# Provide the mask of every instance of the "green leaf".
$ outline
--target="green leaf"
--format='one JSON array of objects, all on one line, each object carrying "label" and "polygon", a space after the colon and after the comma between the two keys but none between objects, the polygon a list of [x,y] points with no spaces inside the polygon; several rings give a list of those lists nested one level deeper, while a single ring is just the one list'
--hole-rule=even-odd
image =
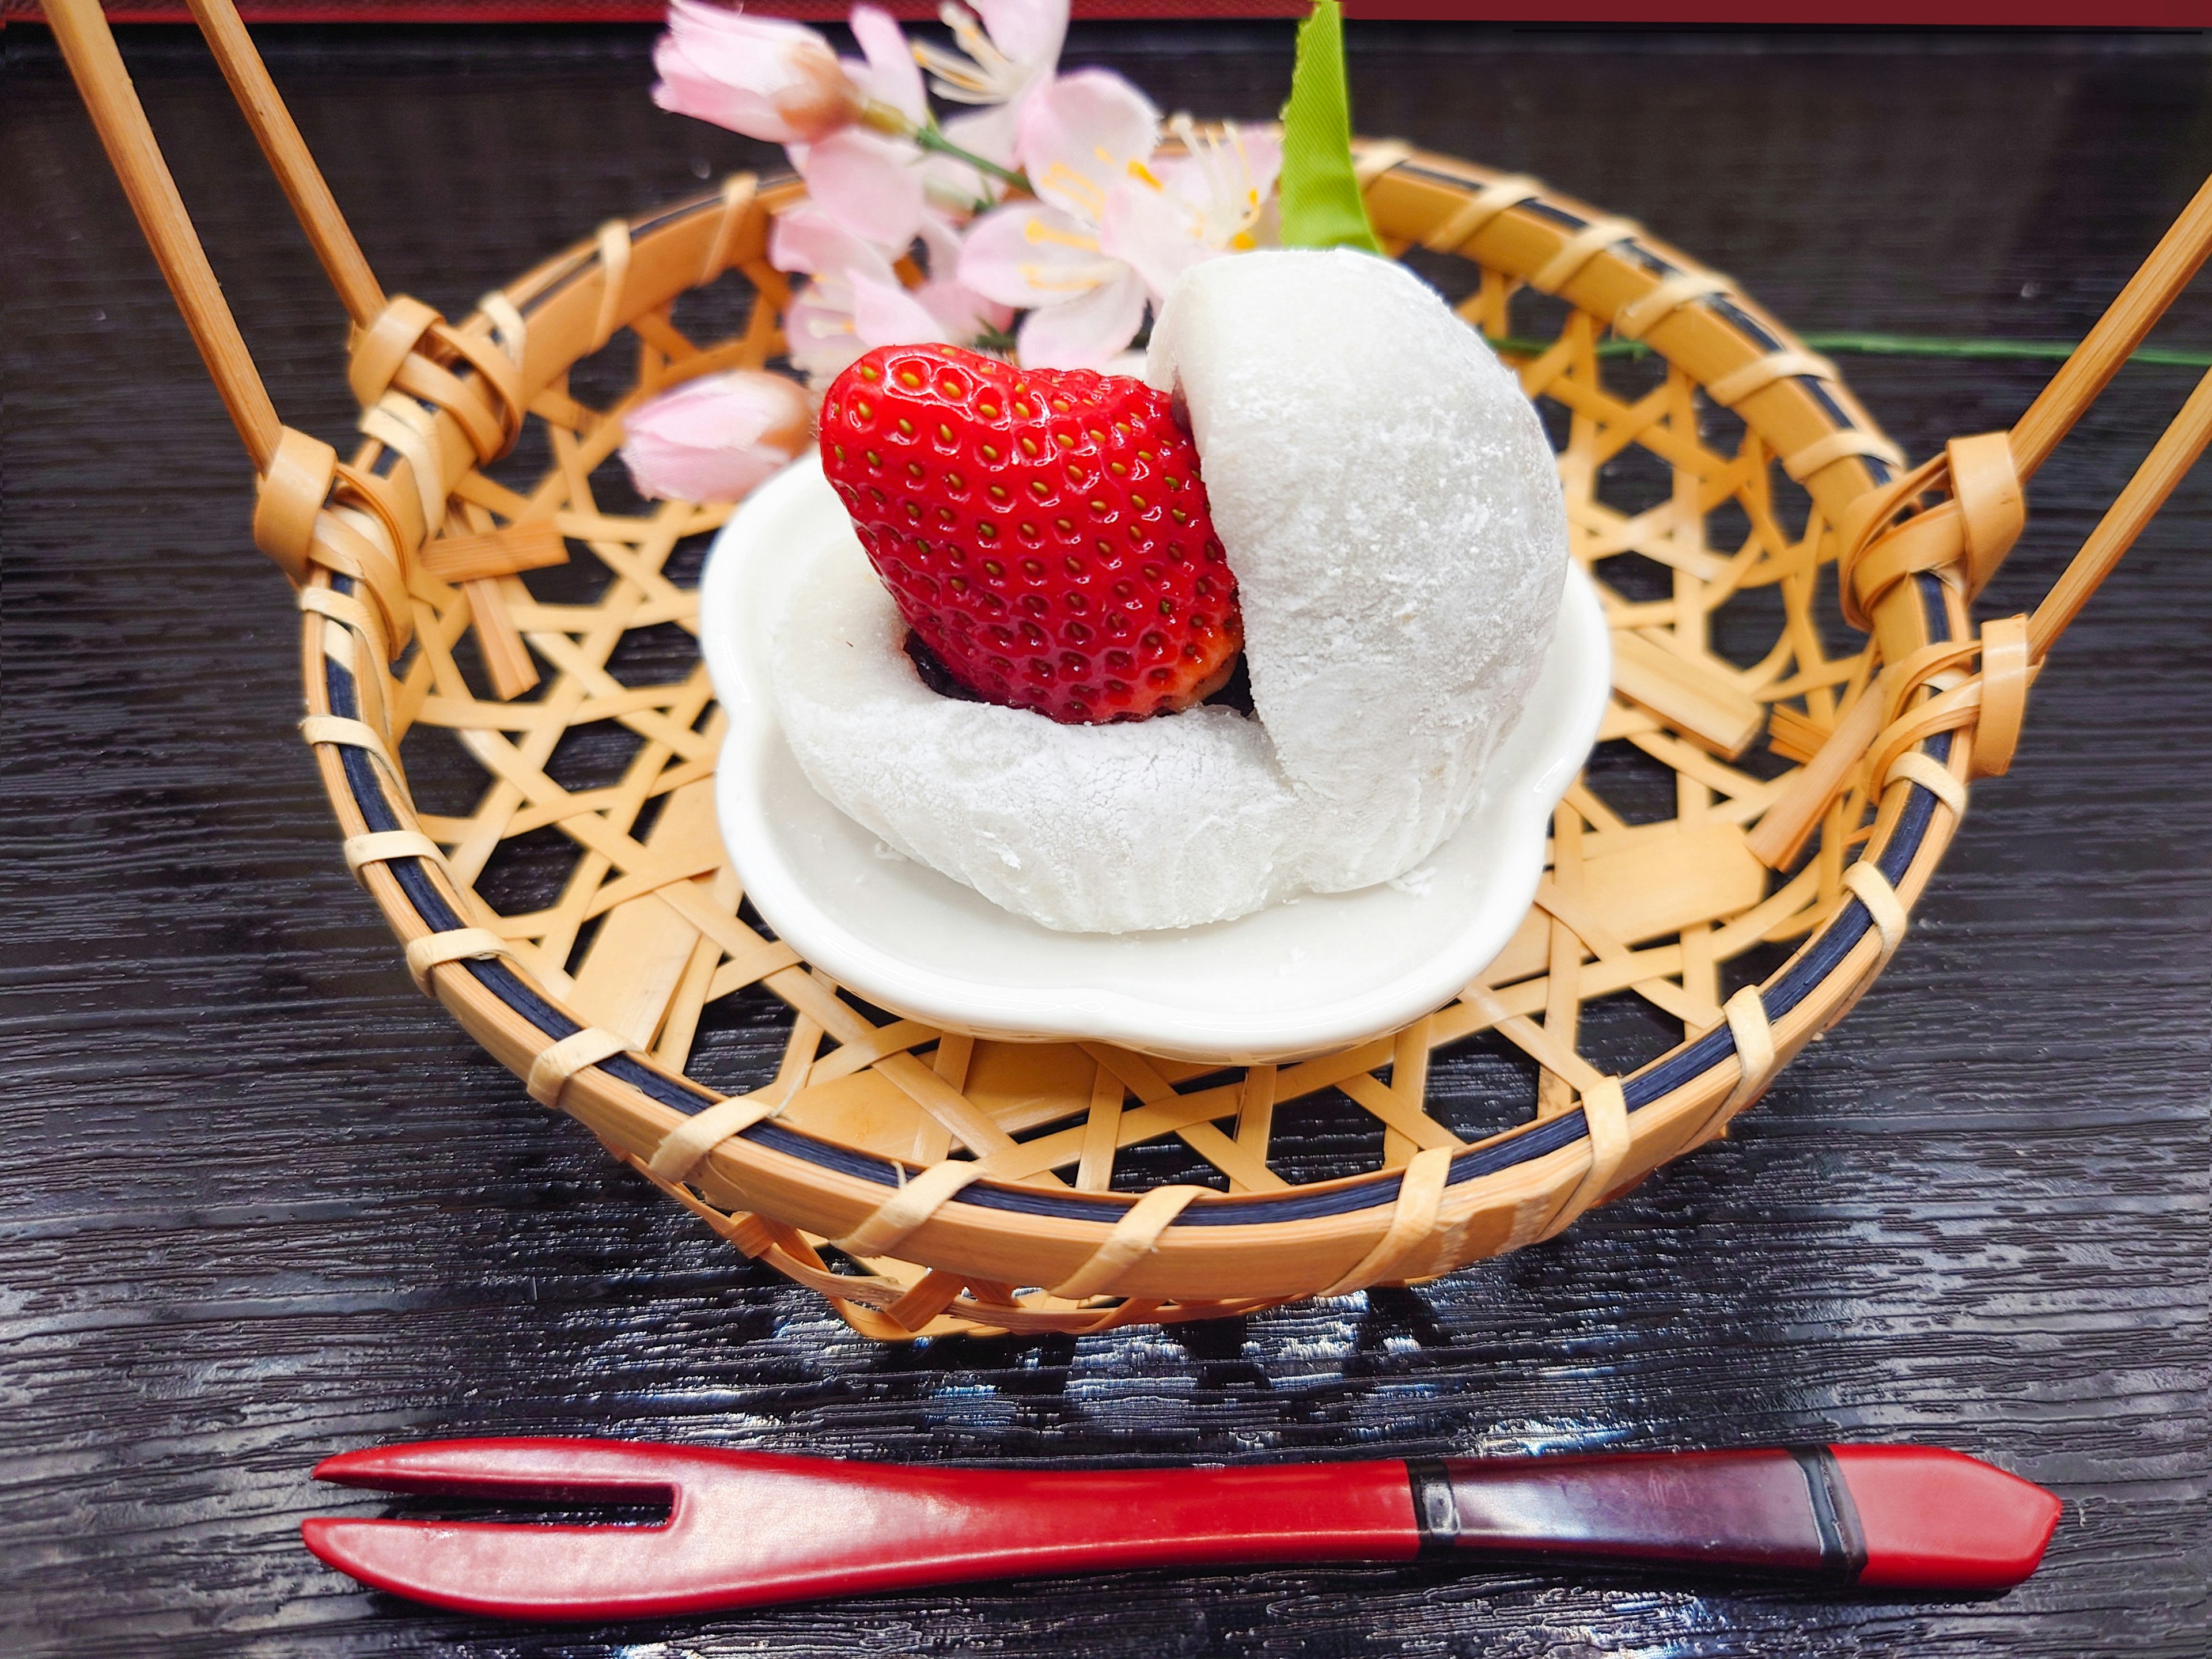
[{"label": "green leaf", "polygon": [[1291,91],[1283,111],[1283,152],[1280,192],[1281,241],[1285,246],[1318,248],[1349,246],[1378,253],[1382,251],[1368,220],[1352,165],[1341,15],[1337,0],[1316,0],[1314,11],[1299,28]]}]

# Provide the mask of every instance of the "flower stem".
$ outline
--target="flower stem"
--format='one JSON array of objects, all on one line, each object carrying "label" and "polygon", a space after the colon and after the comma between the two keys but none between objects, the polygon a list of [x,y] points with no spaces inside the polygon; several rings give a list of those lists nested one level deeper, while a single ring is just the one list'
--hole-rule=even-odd
[{"label": "flower stem", "polygon": [[[1806,345],[1821,350],[1879,356],[1921,356],[1966,359],[2026,360],[2062,360],[2071,355],[2079,343],[2072,341],[1989,338],[1952,339],[1881,333],[1849,332],[1802,336]],[[2144,364],[2200,368],[2212,367],[2212,354],[2179,348],[2148,347],[2136,350],[2131,360]]]},{"label": "flower stem", "polygon": [[[1960,360],[2061,361],[2071,354],[2077,342],[1990,338],[1948,338],[1882,333],[1807,333],[1799,337],[1804,346],[1817,350],[1886,356],[1920,356]],[[2148,346],[2136,350],[2130,361],[2142,364],[2204,368],[2212,366],[2212,351]],[[1498,350],[1514,356],[1535,356],[1548,349],[1553,342],[1510,337],[1484,337]],[[1647,356],[1652,349],[1645,342],[1613,338],[1599,343],[1594,354],[1601,358],[1629,358]]]},{"label": "flower stem", "polygon": [[917,123],[896,106],[872,99],[866,103],[860,116],[860,125],[887,135],[908,140],[924,150],[945,155],[971,167],[979,173],[1026,194],[1035,194],[1024,173],[1006,169],[949,141],[933,118]]},{"label": "flower stem", "polygon": [[924,150],[940,154],[970,166],[979,173],[1025,194],[1034,194],[1026,175],[1022,172],[1006,169],[949,141],[933,122],[912,133],[913,140]]}]

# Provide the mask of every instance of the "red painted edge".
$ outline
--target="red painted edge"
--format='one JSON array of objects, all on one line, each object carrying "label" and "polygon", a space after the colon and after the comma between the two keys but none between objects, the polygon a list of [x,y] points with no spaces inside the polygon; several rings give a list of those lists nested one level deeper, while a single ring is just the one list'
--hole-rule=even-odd
[{"label": "red painted edge", "polygon": [[[2207,0],[2117,0],[2100,7],[2075,0],[1344,0],[1346,16],[1356,21],[1441,21],[1550,24],[1701,25],[1912,27],[1947,27],[2203,29],[2212,20]],[[665,0],[242,0],[239,9],[247,22],[396,23],[642,22],[659,21]],[[1152,21],[1298,17],[1309,9],[1307,0],[1073,0],[1073,16],[1084,21]],[[180,23],[191,21],[185,0],[109,0],[106,14],[116,22]],[[850,9],[848,0],[749,0],[756,12],[817,22],[842,21]],[[895,15],[909,21],[934,18],[933,0],[882,0]],[[38,0],[0,0],[0,21],[40,21]]]},{"label": "red painted edge", "polygon": [[555,1438],[422,1443],[362,1449],[322,1462],[315,1477],[388,1491],[507,1497],[607,1498],[651,1491],[670,1494],[670,1516],[662,1527],[596,1527],[309,1516],[301,1540],[319,1559],[368,1584],[441,1607],[499,1616],[589,1620],[657,1616],[1006,1577],[1169,1566],[1411,1559],[1421,1547],[1407,1467],[1401,1461],[1184,1468],[1063,1471],[884,1465],[719,1449]]},{"label": "red painted edge", "polygon": [[1832,1445],[1854,1503],[1867,1548],[1867,1563],[1856,1583],[1867,1587],[1977,1591],[2008,1589],[2034,1572],[2061,1516],[2062,1502],[2051,1492],[1976,1459],[1944,1449],[1899,1445]]}]

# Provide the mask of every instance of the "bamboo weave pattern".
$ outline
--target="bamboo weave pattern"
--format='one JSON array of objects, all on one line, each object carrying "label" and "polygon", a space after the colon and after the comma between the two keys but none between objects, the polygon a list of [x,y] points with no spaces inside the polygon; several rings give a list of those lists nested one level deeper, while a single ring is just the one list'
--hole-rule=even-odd
[{"label": "bamboo weave pattern", "polygon": [[[2212,252],[2212,180],[2201,189],[2083,341],[2008,431],[1960,438],[1909,472],[1822,362],[1720,278],[1640,231],[1538,186],[1389,143],[1358,147],[1359,186],[1389,252],[1424,262],[1486,331],[1514,330],[1524,382],[1553,417],[1577,551],[1601,580],[1613,629],[1616,696],[1592,763],[1556,815],[1547,880],[1516,939],[1450,1006],[1386,1038],[1298,1066],[1207,1078],[1097,1045],[981,1044],[861,1008],[752,924],[715,845],[705,790],[718,731],[686,635],[698,626],[679,555],[720,518],[687,507],[603,511],[592,491],[631,400],[689,374],[773,361],[785,290],[765,261],[767,222],[800,187],[734,177],[713,197],[599,234],[486,298],[460,325],[378,284],[228,0],[192,0],[202,29],[355,328],[349,380],[364,410],[354,459],[280,422],[175,190],[95,0],[46,0],[58,45],[259,479],[253,538],[300,589],[307,740],[345,835],[344,856],[399,936],[410,975],[519,1077],[746,1251],[818,1291],[871,1336],[1059,1330],[1199,1317],[1427,1276],[1545,1237],[1729,1124],[1802,1044],[1844,1017],[1896,953],[1977,778],[2008,767],[2033,678],[2052,645],[2212,441],[2212,373],[2200,382],[2033,613],[1972,626],[1966,608],[2021,532],[2027,483]],[[792,1021],[775,1077],[729,1097],[678,1071],[719,1002],[765,998]],[[1461,1042],[1494,1044],[1533,1071],[1533,1114],[1515,1127],[1457,1132],[1439,1111],[1437,1054]],[[754,285],[744,326],[703,350],[678,329],[674,303],[735,267]],[[419,811],[398,750],[434,787],[436,732],[471,769],[466,804]],[[1641,1064],[1599,1030],[1624,1006],[1695,1034]],[[1663,378],[1642,386],[1598,373],[1604,330],[1652,347]],[[1787,962],[1720,1001],[1720,969],[1757,944],[1803,936]],[[523,898],[500,868],[550,842],[558,879]],[[627,334],[620,389],[588,390],[610,343]],[[511,471],[518,439],[542,447],[534,477]],[[566,592],[517,580],[568,565]],[[1337,1168],[1312,1167],[1313,1142],[1335,1143]],[[652,641],[686,641],[656,675]]]},{"label": "bamboo weave pattern", "polygon": [[[1381,1126],[1376,1169],[1427,1170],[1467,1143],[1425,1109],[1431,1054],[1490,1030],[1534,1062],[1533,1117],[1555,1117],[1609,1085],[1577,1044],[1585,1005],[1623,995],[1645,1002],[1686,1038],[1745,1019],[1741,998],[1724,1013],[1721,967],[1752,946],[1802,936],[1845,896],[1844,861],[1869,830],[1867,781],[1852,780],[1827,809],[1818,854],[1787,880],[1771,880],[1745,835],[1779,793],[1869,683],[1871,649],[1832,648],[1815,611],[1823,565],[1835,552],[1819,510],[1790,478],[1854,457],[1898,459],[1855,409],[1790,457],[1723,408],[1801,377],[1841,392],[1830,366],[1785,342],[1709,387],[1664,360],[1655,385],[1623,389],[1627,367],[1595,354],[1610,325],[1643,334],[1685,306],[1728,293],[1725,281],[1669,256],[1679,270],[1632,315],[1613,319],[1553,303],[1546,349],[1514,359],[1527,392],[1553,412],[1576,556],[1597,576],[1616,638],[1619,685],[1601,739],[1664,774],[1667,813],[1624,815],[1598,775],[1579,780],[1555,815],[1551,867],[1530,915],[1502,956],[1452,1004],[1398,1034],[1333,1056],[1191,1084],[1203,1068],[1097,1046],[986,1043],[858,1009],[745,915],[714,827],[710,776],[721,730],[701,666],[657,684],[625,684],[609,665],[633,632],[672,625],[696,632],[696,593],[665,574],[678,546],[720,526],[726,511],[672,503],[629,514],[601,510],[593,478],[619,443],[621,409],[659,387],[711,368],[772,366],[782,279],[757,261],[742,273],[761,295],[741,336],[703,349],[683,335],[665,304],[623,321],[635,357],[631,389],[596,409],[556,382],[532,404],[552,463],[526,494],[473,471],[458,481],[453,518],[425,554],[546,522],[606,576],[588,603],[540,601],[517,572],[449,586],[417,568],[414,648],[396,675],[389,709],[394,740],[447,730],[489,775],[471,811],[420,817],[457,884],[472,891],[506,843],[550,829],[573,843],[574,863],[552,903],[477,915],[531,977],[586,1021],[680,1072],[710,1004],[760,986],[793,1009],[782,1064],[747,1113],[927,1169],[959,1152],[988,1178],[1108,1190],[1131,1151],[1173,1137],[1230,1193],[1288,1189],[1269,1158],[1277,1110],[1323,1092]],[[1130,1318],[1192,1316],[1267,1301],[1049,1297],[873,1254],[834,1275],[814,1239],[754,1217],[732,1218],[649,1170],[741,1243],[832,1295],[855,1322],[884,1334],[969,1327],[1083,1328]],[[1492,337],[1528,338],[1546,295],[1639,233],[1581,210],[1578,234],[1525,276],[1477,263],[1460,313]],[[456,650],[487,611],[524,641],[550,676],[537,697],[511,702],[473,685]],[[1474,175],[1422,240],[1436,252],[1462,250],[1506,213],[1546,204],[1532,182]],[[1394,1225],[1387,1253],[1316,1291],[1445,1270],[1431,1203],[1427,1225]],[[1747,595],[1778,597],[1779,629],[1764,654],[1742,666],[1714,650],[1714,618]],[[633,735],[625,760],[557,782],[547,766],[570,732],[604,724]],[[1406,159],[1395,147],[1367,147],[1370,191]],[[1756,1091],[1740,1087],[1710,1125],[1715,1130]]]}]

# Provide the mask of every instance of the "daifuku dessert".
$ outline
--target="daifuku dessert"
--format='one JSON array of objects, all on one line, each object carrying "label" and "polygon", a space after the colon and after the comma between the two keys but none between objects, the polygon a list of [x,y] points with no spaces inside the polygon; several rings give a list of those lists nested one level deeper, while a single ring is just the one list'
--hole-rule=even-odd
[{"label": "daifuku dessert", "polygon": [[[879,348],[838,378],[822,410],[822,462],[858,533],[801,576],[776,627],[770,669],[784,734],[813,787],[887,844],[1050,929],[1122,933],[1221,921],[1300,894],[1358,889],[1412,871],[1455,828],[1480,795],[1486,766],[1521,714],[1553,636],[1568,554],[1565,514],[1553,456],[1532,405],[1476,335],[1410,271],[1373,255],[1343,250],[1257,252],[1198,264],[1176,282],[1154,326],[1145,384],[1079,371],[1024,370],[944,346]],[[1206,699],[1227,678],[1241,642],[1252,713]]]}]

